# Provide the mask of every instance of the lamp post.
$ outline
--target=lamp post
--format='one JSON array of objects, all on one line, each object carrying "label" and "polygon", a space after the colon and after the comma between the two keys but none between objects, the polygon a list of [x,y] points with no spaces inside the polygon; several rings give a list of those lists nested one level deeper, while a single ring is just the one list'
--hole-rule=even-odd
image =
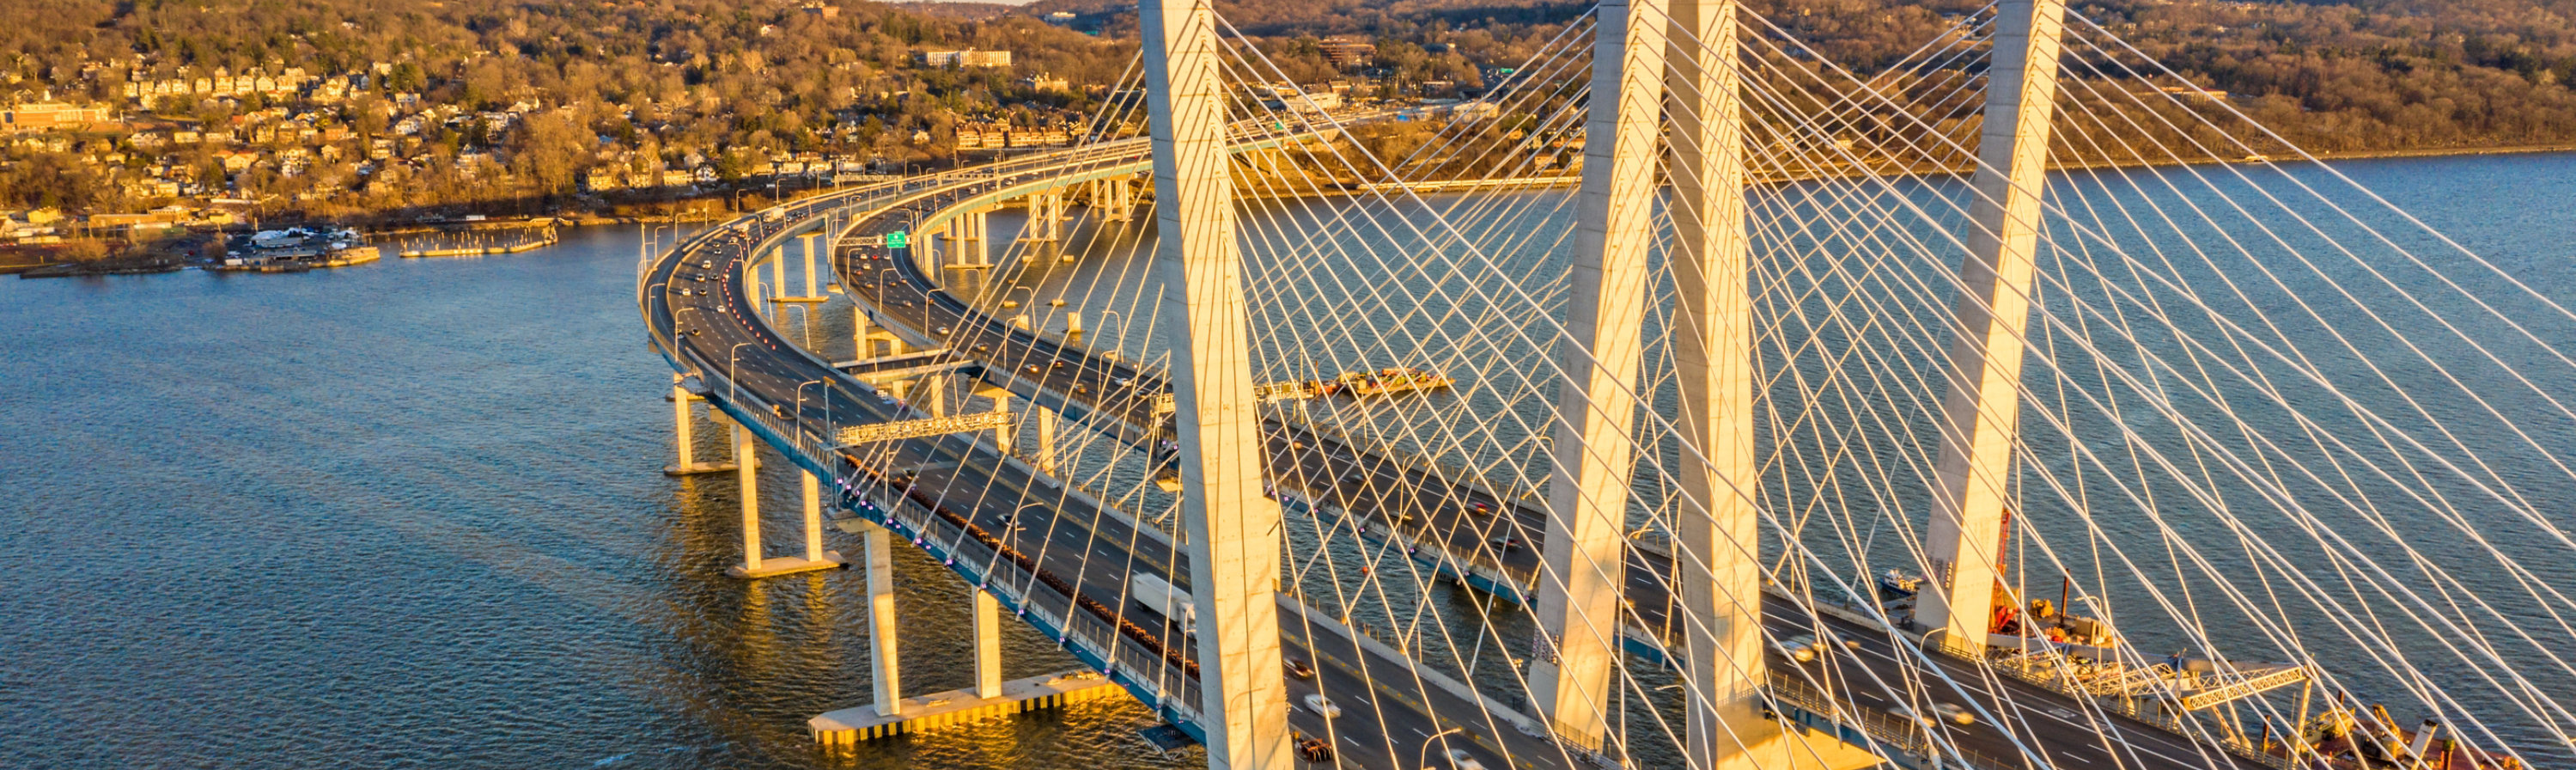
[{"label": "lamp post", "polygon": [[738,352],[741,347],[760,343],[754,342],[743,342],[733,345],[728,354],[728,400],[736,400],[738,388],[735,375],[738,358]]},{"label": "lamp post", "polygon": [[[802,409],[803,394],[802,390],[806,385],[821,384],[828,384],[823,391],[823,403],[826,408],[826,419],[823,427],[828,431],[831,427],[831,421],[829,417],[830,404],[828,383],[828,379],[816,379],[800,383],[795,387],[796,407],[795,419],[800,423],[800,431],[803,414]],[[810,435],[811,431],[805,431]]]},{"label": "lamp post", "polygon": [[1124,334],[1126,330],[1126,317],[1113,309],[1105,309],[1100,311],[1105,327],[1109,318],[1114,317],[1119,319],[1117,335],[1112,338],[1111,353],[1117,353],[1123,348]]},{"label": "lamp post", "polygon": [[1036,507],[1043,507],[1045,502],[1024,504],[1010,513],[1006,521],[1006,531],[1015,548],[1017,548],[1018,535],[1025,527],[1018,523],[1019,515],[1026,510]]},{"label": "lamp post", "polygon": [[1447,736],[1461,732],[1465,728],[1458,726],[1453,726],[1425,738],[1417,755],[1417,766],[1428,770],[1427,757],[1428,750],[1435,741],[1443,741]]}]

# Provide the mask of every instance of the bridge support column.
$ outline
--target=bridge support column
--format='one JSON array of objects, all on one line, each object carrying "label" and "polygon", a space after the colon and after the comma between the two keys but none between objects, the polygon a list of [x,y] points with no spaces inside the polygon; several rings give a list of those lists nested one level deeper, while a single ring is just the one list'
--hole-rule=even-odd
[{"label": "bridge support column", "polygon": [[[994,428],[994,444],[1006,454],[1017,454],[1016,437],[1012,424],[1005,422]],[[990,388],[981,392],[990,398],[993,404],[992,411],[1008,414],[1011,395],[1009,391],[999,388]]]},{"label": "bridge support column", "polygon": [[1684,645],[1685,759],[1693,769],[1753,768],[1752,748],[1778,728],[1760,719],[1763,658],[1758,492],[1760,483],[1754,450],[1754,335],[1745,211],[1737,0],[1669,0],[1672,26],[1665,65],[1671,205],[1675,234],[1670,261],[1675,272],[1678,303],[1672,340],[1680,393],[1678,427],[1683,442],[1700,456],[1682,458],[1673,547]]},{"label": "bridge support column", "polygon": [[928,274],[935,274],[939,263],[938,236],[937,232],[922,232],[914,234],[911,242],[910,255],[914,260],[918,269]]},{"label": "bridge support column", "polygon": [[743,562],[737,569],[736,576],[747,576],[760,570],[763,552],[758,504],[757,475],[753,456],[756,445],[747,428],[737,423],[734,427],[735,455],[741,516],[743,551]]},{"label": "bridge support column", "polygon": [[786,262],[783,245],[771,249],[769,259],[771,270],[771,300],[776,301],[785,299],[787,286],[786,269]]},{"label": "bridge support column", "polygon": [[947,416],[943,398],[942,377],[935,375],[920,378],[916,391],[918,396],[914,406],[933,418],[937,418]]},{"label": "bridge support column", "polygon": [[1056,461],[1055,440],[1057,429],[1057,419],[1054,411],[1042,405],[1033,405],[1036,429],[1035,467],[1042,473],[1052,476],[1057,473]]},{"label": "bridge support column", "polygon": [[750,444],[751,435],[739,429],[740,425],[728,418],[722,421],[735,429],[727,429],[728,443],[728,453],[736,458],[730,465],[739,467],[743,462],[748,462],[751,468],[757,469],[759,465],[756,454],[746,453],[743,448]]},{"label": "bridge support column", "polygon": [[676,451],[676,463],[663,469],[666,475],[677,476],[721,472],[734,469],[734,465],[722,462],[700,463],[694,461],[695,441],[693,429],[694,411],[693,403],[704,399],[691,393],[682,385],[685,375],[674,372],[670,399],[674,406],[674,431]]},{"label": "bridge support column", "polygon": [[1647,257],[1653,238],[1651,227],[1667,26],[1662,0],[1604,0],[1598,7],[1589,110],[1566,323],[1567,336],[1558,343],[1558,364],[1571,378],[1559,387],[1543,561],[1536,605],[1539,633],[1530,668],[1532,703],[1539,716],[1570,744],[1597,751],[1604,747],[1624,610],[1620,594],[1627,540],[1625,527],[1635,448],[1633,433],[1644,305],[1648,303]]},{"label": "bridge support column", "polygon": [[978,588],[973,593],[974,599],[975,661],[977,680],[975,694],[978,699],[996,699],[1002,696],[1002,681],[1000,641],[1001,627],[999,602],[993,594]]},{"label": "bridge support column", "polygon": [[737,474],[740,490],[744,556],[742,563],[726,570],[733,577],[748,579],[842,567],[845,563],[840,555],[824,549],[821,531],[821,511],[818,478],[810,473],[801,473],[806,544],[804,557],[765,558],[758,504],[755,464],[752,458],[756,444],[748,434],[748,429],[737,425],[736,464],[741,467]]},{"label": "bridge support column", "polygon": [[882,526],[862,520],[859,525],[864,541],[865,582],[869,602],[872,676],[876,710],[882,716],[899,716],[902,701],[898,662],[898,627],[892,581],[891,532]]},{"label": "bridge support column", "polygon": [[968,233],[973,245],[971,252],[964,261],[976,265],[989,265],[992,261],[989,243],[989,213],[981,209],[967,216]]},{"label": "bridge support column", "polygon": [[1960,293],[1954,308],[1956,336],[1949,352],[1950,388],[1944,398],[1933,512],[1926,541],[1928,589],[1921,594],[1916,622],[1943,633],[1948,647],[1971,652],[1983,649],[1989,629],[2017,428],[2024,332],[2028,322],[2065,14],[2064,0],[2003,0],[1998,7],[1979,155],[1965,254],[1958,270]]},{"label": "bridge support column", "polygon": [[1128,222],[1132,221],[1135,202],[1134,185],[1132,180],[1123,176],[1101,181],[1103,189],[1108,195],[1105,204],[1095,197],[1095,206],[1102,208],[1102,221]]},{"label": "bridge support column", "polygon": [[824,300],[818,284],[816,240],[820,233],[809,232],[800,236],[801,252],[803,259],[805,293],[801,299],[811,302],[819,302]]},{"label": "bridge support column", "polygon": [[1263,495],[1263,447],[1253,389],[1247,316],[1224,136],[1226,93],[1221,83],[1211,0],[1138,0],[1154,170],[1159,197],[1156,269],[1168,287],[1157,309],[1166,328],[1177,330],[1170,361],[1183,490],[1181,498],[1198,632],[1195,640],[1202,700],[1196,706],[1212,770],[1287,770],[1293,766],[1277,607],[1281,551],[1279,506]]},{"label": "bridge support column", "polygon": [[845,291],[846,295],[853,298],[851,310],[851,331],[853,346],[852,360],[863,361],[874,357],[872,347],[869,341],[869,323],[865,309],[856,300],[856,294],[852,291]]},{"label": "bridge support column", "polygon": [[817,475],[809,472],[801,474],[805,549],[805,560],[818,564],[844,565],[844,561],[838,554],[824,548],[822,507],[820,497],[820,480]]}]

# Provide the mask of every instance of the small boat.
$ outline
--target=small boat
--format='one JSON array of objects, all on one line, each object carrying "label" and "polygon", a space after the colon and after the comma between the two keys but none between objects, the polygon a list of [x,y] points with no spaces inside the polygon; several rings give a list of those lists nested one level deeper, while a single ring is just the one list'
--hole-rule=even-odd
[{"label": "small boat", "polygon": [[1891,568],[1878,577],[1878,584],[1882,589],[1895,594],[1909,596],[1918,594],[1925,579],[1920,575]]}]

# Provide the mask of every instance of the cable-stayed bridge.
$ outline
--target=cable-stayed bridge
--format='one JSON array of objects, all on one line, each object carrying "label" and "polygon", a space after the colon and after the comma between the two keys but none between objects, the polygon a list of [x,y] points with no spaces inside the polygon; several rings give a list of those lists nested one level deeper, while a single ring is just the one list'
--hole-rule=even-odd
[{"label": "cable-stayed bridge", "polygon": [[[744,482],[745,578],[864,563],[873,618],[877,717],[904,718],[887,552],[905,539],[975,586],[983,641],[972,699],[1004,698],[992,636],[1005,611],[1045,633],[1208,748],[1212,767],[1647,767],[2495,767],[2565,759],[2567,534],[2549,519],[2568,491],[2563,307],[2301,155],[2057,2],[1999,2],[1880,74],[1852,74],[1732,2],[1603,3],[1478,101],[1408,110],[1325,112],[1202,4],[1147,2],[1144,48],[1083,146],[804,199],[687,237],[640,266],[638,304],[674,375],[681,473],[735,471]],[[803,553],[767,557],[752,483],[762,444],[803,472]],[[699,399],[732,424],[732,462],[697,463],[688,434]],[[825,511],[865,546],[850,559],[824,549]],[[1016,234],[995,236],[995,210],[1024,208]]]}]

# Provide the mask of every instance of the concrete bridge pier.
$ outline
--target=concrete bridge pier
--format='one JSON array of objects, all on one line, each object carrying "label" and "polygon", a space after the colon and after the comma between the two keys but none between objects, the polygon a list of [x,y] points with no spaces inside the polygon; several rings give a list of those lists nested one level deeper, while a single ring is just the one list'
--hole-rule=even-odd
[{"label": "concrete bridge pier", "polygon": [[[1062,189],[1050,189],[1030,194],[1025,201],[1030,214],[1019,241],[1033,245],[1023,257],[1023,262],[1035,262],[1042,251],[1050,251],[1069,261],[1060,248],[1064,233],[1064,223],[1068,219],[1066,198]],[[1040,245],[1052,247],[1047,249],[1035,248]]]},{"label": "concrete bridge pier", "polygon": [[1062,234],[1061,224],[1065,216],[1065,199],[1061,190],[1051,189],[1030,194],[1026,199],[1026,205],[1029,212],[1027,224],[1020,240],[1027,242],[1053,242],[1059,240]]},{"label": "concrete bridge pier", "polygon": [[673,385],[669,399],[674,405],[674,431],[676,451],[676,463],[663,469],[667,476],[680,476],[721,472],[735,469],[735,464],[724,462],[699,463],[694,460],[694,437],[693,432],[694,410],[693,403],[705,399],[690,392],[682,385],[685,375],[674,372]]},{"label": "concrete bridge pier", "polygon": [[[1006,414],[1010,412],[1011,391],[1004,388],[985,386],[975,390],[974,395],[983,396],[992,402],[991,412]],[[1006,454],[1016,452],[1016,435],[1012,425],[1008,421],[994,427],[993,438],[995,445]]]},{"label": "concrete bridge pier", "polygon": [[1057,420],[1055,411],[1042,405],[1032,404],[1036,435],[1035,467],[1042,473],[1053,476],[1058,473],[1055,448],[1056,444]]},{"label": "concrete bridge pier", "polygon": [[[851,338],[853,346],[852,360],[862,361],[874,357],[869,340],[870,333],[866,310],[857,302],[853,300],[851,308]],[[855,299],[855,294],[850,295]]]},{"label": "concrete bridge pier", "polygon": [[973,250],[965,262],[977,265],[988,265],[992,263],[989,242],[989,210],[977,210],[967,215],[965,219],[969,239],[973,244]]},{"label": "concrete bridge pier", "polygon": [[1132,222],[1135,203],[1134,181],[1130,178],[1121,176],[1095,181],[1091,193],[1092,206],[1098,212],[1099,220],[1107,222]]},{"label": "concrete bridge pier", "polygon": [[785,300],[787,283],[785,267],[786,260],[783,245],[771,248],[766,259],[771,270],[770,291],[768,298],[774,303]]},{"label": "concrete bridge pier", "polygon": [[855,520],[864,538],[866,589],[870,610],[871,666],[876,711],[880,717],[899,717],[903,710],[898,662],[898,639],[899,629],[893,588],[890,543],[892,532],[880,525],[862,520]]},{"label": "concrete bridge pier", "polygon": [[932,418],[945,417],[947,412],[944,400],[945,390],[942,386],[943,378],[935,375],[920,379],[920,395],[916,405]]},{"label": "concrete bridge pier", "polygon": [[821,529],[820,483],[812,473],[801,473],[806,543],[804,557],[764,558],[758,499],[756,464],[753,458],[756,442],[745,427],[735,425],[736,443],[735,451],[742,523],[743,563],[726,570],[733,577],[748,579],[842,567],[845,563],[840,554],[823,549]]},{"label": "concrete bridge pier", "polygon": [[999,601],[992,593],[979,588],[973,592],[974,600],[973,619],[976,638],[975,651],[976,684],[973,695],[979,699],[994,699],[1002,697],[1002,683],[1000,640],[1001,626]]},{"label": "concrete bridge pier", "polygon": [[1006,681],[1001,678],[999,641],[1002,619],[998,597],[980,589],[975,592],[974,608],[976,681],[972,688],[903,698],[896,663],[897,646],[887,529],[862,519],[844,519],[842,526],[864,534],[869,547],[868,586],[871,608],[871,651],[875,703],[869,706],[831,711],[809,720],[808,725],[819,747],[833,751],[853,750],[862,741],[967,724],[1020,713],[1124,695],[1125,690],[1098,673],[1084,670]]},{"label": "concrete bridge pier", "polygon": [[878,343],[883,343],[890,347],[890,351],[882,355],[901,355],[908,352],[904,341],[890,329],[871,325],[869,316],[865,308],[854,303],[852,310],[852,326],[853,360],[864,360],[881,357],[876,351]]},{"label": "concrete bridge pier", "polygon": [[939,260],[938,233],[934,231],[926,231],[913,234],[910,243],[908,256],[915,261],[917,269],[927,273],[935,273]]},{"label": "concrete bridge pier", "polygon": [[787,284],[784,275],[784,261],[782,249],[777,275],[776,302],[822,302],[826,300],[818,285],[820,275],[817,270],[817,250],[816,241],[821,232],[808,232],[799,235],[800,250],[803,260],[804,294],[800,296],[786,296]]},{"label": "concrete bridge pier", "polygon": [[962,214],[950,223],[949,228],[959,234],[952,239],[956,243],[944,266],[947,270],[968,273],[982,272],[974,281],[975,287],[968,291],[981,291],[991,278],[989,270],[994,266],[989,240],[989,210],[980,209]]}]

